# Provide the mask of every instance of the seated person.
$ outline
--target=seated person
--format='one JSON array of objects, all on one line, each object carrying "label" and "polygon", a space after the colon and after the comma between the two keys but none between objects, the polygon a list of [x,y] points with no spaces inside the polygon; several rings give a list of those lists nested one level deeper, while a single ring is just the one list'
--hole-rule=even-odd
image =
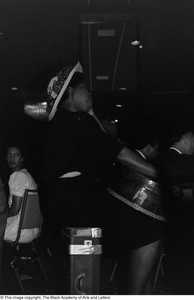
[{"label": "seated person", "polygon": [[[7,223],[5,231],[4,240],[9,242],[15,240],[17,236],[17,232],[19,224],[21,209],[22,200],[24,195],[25,189],[29,189],[36,190],[37,186],[34,180],[30,174],[26,169],[22,167],[23,159],[21,148],[16,146],[12,146],[8,148],[7,155],[7,160],[8,164],[12,171],[8,182],[10,194],[8,202],[9,206],[8,213]],[[26,243],[30,242],[38,236],[39,232],[39,228],[33,228],[31,229],[23,229],[21,232],[21,236],[19,242],[22,243]]]}]

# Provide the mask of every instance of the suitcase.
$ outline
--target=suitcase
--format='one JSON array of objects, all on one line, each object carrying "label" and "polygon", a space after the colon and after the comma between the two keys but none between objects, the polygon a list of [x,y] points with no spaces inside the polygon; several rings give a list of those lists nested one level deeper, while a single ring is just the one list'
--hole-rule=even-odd
[{"label": "suitcase", "polygon": [[100,243],[102,232],[101,228],[92,228],[68,228],[69,242],[69,267],[70,275],[69,279],[70,283],[70,294],[75,295],[98,295],[100,292],[100,255],[102,252],[102,247]]}]

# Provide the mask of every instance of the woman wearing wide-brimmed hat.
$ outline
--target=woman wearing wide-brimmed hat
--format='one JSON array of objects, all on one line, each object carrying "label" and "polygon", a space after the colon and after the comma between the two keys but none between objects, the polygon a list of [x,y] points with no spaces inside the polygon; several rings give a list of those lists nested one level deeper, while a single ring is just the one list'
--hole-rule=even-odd
[{"label": "woman wearing wide-brimmed hat", "polygon": [[[106,188],[110,182],[112,177],[114,163],[119,160],[123,164],[153,178],[157,175],[155,169],[138,155],[126,147],[123,143],[109,135],[100,123],[93,111],[91,94],[85,85],[81,66],[79,61],[75,67],[65,68],[54,77],[50,82],[47,89],[49,97],[48,101],[50,128],[46,147],[45,164],[45,176],[49,183],[49,195],[48,203],[55,230],[53,247],[53,251],[57,252],[58,248],[57,237],[60,237],[60,225],[70,227],[102,227],[105,233],[107,227],[111,227],[114,221],[108,218],[109,207],[114,204],[114,199],[111,204],[111,195],[107,193]],[[156,252],[160,251],[161,244],[156,242],[153,246]],[[151,256],[150,261],[155,259],[155,255]],[[159,240],[160,236],[155,239]]]}]

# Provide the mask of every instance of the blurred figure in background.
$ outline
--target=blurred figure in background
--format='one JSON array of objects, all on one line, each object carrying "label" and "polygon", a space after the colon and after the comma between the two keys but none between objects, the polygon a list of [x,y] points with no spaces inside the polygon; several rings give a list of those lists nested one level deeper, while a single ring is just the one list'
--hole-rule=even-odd
[{"label": "blurred figure in background", "polygon": [[160,130],[159,125],[155,124],[154,123],[154,127],[153,124],[149,125],[147,120],[145,120],[142,125],[138,128],[136,127],[135,131],[135,135],[132,141],[130,140],[129,144],[132,144],[135,151],[136,151],[146,160],[150,162],[154,160],[159,154],[160,148]]},{"label": "blurred figure in background", "polygon": [[177,225],[179,224],[181,228],[182,215],[184,207],[182,202],[183,192],[184,186],[190,184],[190,185],[194,183],[194,129],[188,124],[181,124],[181,126],[174,126],[169,134],[169,138],[168,142],[169,148],[157,158],[155,162],[160,172],[162,182],[163,182],[165,198],[165,203],[166,211],[168,216],[168,220],[169,228],[175,231],[178,229]]}]

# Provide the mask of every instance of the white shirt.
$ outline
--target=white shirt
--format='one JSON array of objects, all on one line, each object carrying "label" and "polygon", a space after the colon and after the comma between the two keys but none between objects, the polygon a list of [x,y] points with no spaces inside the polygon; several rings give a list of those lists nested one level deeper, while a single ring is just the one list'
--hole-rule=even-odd
[{"label": "white shirt", "polygon": [[[25,190],[25,189],[29,189],[36,190],[37,186],[34,180],[30,174],[26,169],[22,169],[19,171],[17,171],[11,174],[9,180],[9,188],[10,192],[9,205],[10,207],[12,203],[12,199],[14,195],[16,196],[23,197]],[[14,241],[16,239],[19,223],[21,211],[21,209],[18,214],[15,216],[10,217],[7,219],[7,223],[5,231],[4,240],[10,241]],[[34,228],[30,229],[25,229],[21,231],[21,236],[19,242],[27,243],[31,241],[38,236],[39,230],[39,228]]]}]

